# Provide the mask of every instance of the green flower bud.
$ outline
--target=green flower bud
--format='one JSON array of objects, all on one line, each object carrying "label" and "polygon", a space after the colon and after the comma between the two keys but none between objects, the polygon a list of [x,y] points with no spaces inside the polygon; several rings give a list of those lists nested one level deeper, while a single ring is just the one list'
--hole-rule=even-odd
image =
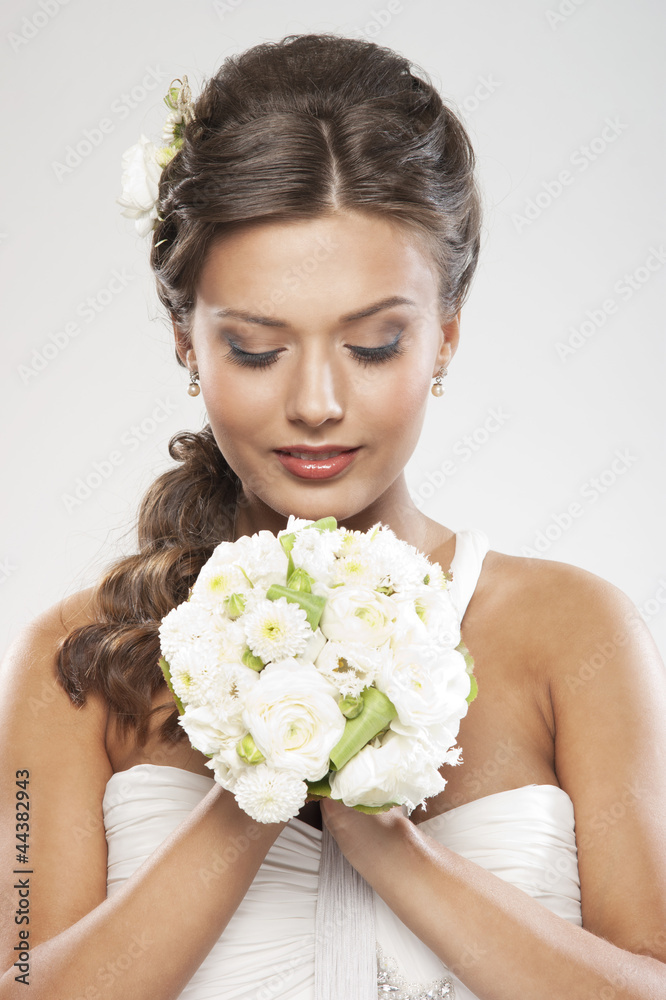
[{"label": "green flower bud", "polygon": [[365,706],[364,700],[359,696],[356,697],[348,695],[340,700],[338,703],[340,710],[345,717],[349,719],[355,718],[361,714]]},{"label": "green flower bud", "polygon": [[236,751],[241,759],[245,760],[248,764],[258,764],[264,761],[265,757],[257,747],[251,734],[249,733],[236,745]]},{"label": "green flower bud", "polygon": [[312,585],[315,579],[303,569],[298,566],[287,579],[287,587],[297,592],[308,593],[312,593]]},{"label": "green flower bud", "polygon": [[264,668],[265,664],[261,658],[253,654],[249,647],[246,647],[242,654],[241,659],[244,665],[258,672],[259,672]]},{"label": "green flower bud", "polygon": [[227,613],[232,620],[237,618],[242,615],[245,609],[245,599],[242,594],[233,593],[229,597],[225,599],[225,605]]}]

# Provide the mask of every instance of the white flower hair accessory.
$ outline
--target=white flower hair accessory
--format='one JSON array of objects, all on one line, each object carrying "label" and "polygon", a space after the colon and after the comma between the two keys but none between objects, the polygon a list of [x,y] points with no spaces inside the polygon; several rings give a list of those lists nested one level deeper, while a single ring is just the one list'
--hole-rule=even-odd
[{"label": "white flower hair accessory", "polygon": [[181,79],[174,79],[171,83],[164,101],[171,110],[164,124],[162,136],[165,144],[159,147],[142,134],[138,143],[126,150],[122,158],[122,194],[116,201],[121,207],[121,215],[134,220],[137,231],[142,238],[153,230],[158,219],[157,206],[160,176],[164,168],[183,145],[185,126],[194,119],[194,107],[187,76]]}]

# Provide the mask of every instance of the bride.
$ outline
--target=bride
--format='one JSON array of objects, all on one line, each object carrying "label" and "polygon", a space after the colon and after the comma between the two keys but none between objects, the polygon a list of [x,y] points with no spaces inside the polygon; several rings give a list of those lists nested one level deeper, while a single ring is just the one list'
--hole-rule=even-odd
[{"label": "bride", "polygon": [[[455,532],[418,511],[407,488],[404,469],[417,444],[428,401],[434,406],[455,369],[461,310],[476,267],[481,216],[472,149],[461,122],[402,56],[374,44],[330,35],[300,35],[261,45],[228,59],[193,102],[185,82],[169,91],[172,109],[158,165],[143,141],[149,179],[140,201],[125,194],[123,205],[152,242],[151,259],[159,295],[173,323],[177,361],[189,372],[189,393],[202,394],[209,422],[200,433],[177,433],[168,446],[175,463],[152,484],[139,507],[137,553],[112,565],[97,585],[45,611],[19,636],[2,665],[2,1000],[29,995],[34,999],[312,998],[315,994],[315,921],[322,840],[325,831],[371,889],[374,906],[373,990],[332,977],[320,994],[355,999],[378,996],[541,1000],[552,997],[647,1000],[666,995],[666,681],[654,643],[632,602],[612,584],[570,565],[497,553],[479,528]],[[408,817],[399,809],[368,816],[329,799],[308,802],[290,823],[256,824],[212,778],[204,755],[189,745],[158,665],[160,619],[181,602],[218,541],[285,527],[289,514],[311,519],[332,515],[343,526],[364,531],[379,520],[453,574],[452,593],[480,689],[458,731],[463,763],[443,769],[446,789]],[[344,933],[344,913],[329,933]]]}]

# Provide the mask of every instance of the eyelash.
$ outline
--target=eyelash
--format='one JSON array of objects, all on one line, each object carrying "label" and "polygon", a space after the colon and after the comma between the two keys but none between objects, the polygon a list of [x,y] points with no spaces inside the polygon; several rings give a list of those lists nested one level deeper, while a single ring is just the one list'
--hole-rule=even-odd
[{"label": "eyelash", "polygon": [[[350,348],[352,354],[364,367],[369,364],[380,363],[390,360],[404,352],[404,347],[401,343],[402,329],[390,344],[375,348],[366,348],[356,347]],[[230,362],[243,366],[261,368],[267,367],[276,362],[280,351],[255,353],[243,351],[233,342],[229,340],[230,350],[225,356]]]}]

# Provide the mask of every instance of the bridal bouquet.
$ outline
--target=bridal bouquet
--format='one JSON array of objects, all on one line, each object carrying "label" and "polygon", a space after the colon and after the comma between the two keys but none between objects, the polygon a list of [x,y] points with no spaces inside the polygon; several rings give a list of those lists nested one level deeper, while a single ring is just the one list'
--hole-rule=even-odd
[{"label": "bridal bouquet", "polygon": [[159,627],[162,672],[180,710],[179,720],[194,747],[207,755],[216,780],[233,793],[240,807],[259,822],[281,822],[296,816],[308,796],[330,796],[367,813],[404,805],[410,811],[446,786],[438,770],[443,763],[460,764],[461,748],[454,746],[459,724],[476,692],[471,659],[461,640],[458,617],[449,594],[450,576],[380,522],[364,533],[338,528],[334,517],[311,521],[290,516],[287,527],[276,535],[265,530],[217,546],[184,601],[163,618]]}]

